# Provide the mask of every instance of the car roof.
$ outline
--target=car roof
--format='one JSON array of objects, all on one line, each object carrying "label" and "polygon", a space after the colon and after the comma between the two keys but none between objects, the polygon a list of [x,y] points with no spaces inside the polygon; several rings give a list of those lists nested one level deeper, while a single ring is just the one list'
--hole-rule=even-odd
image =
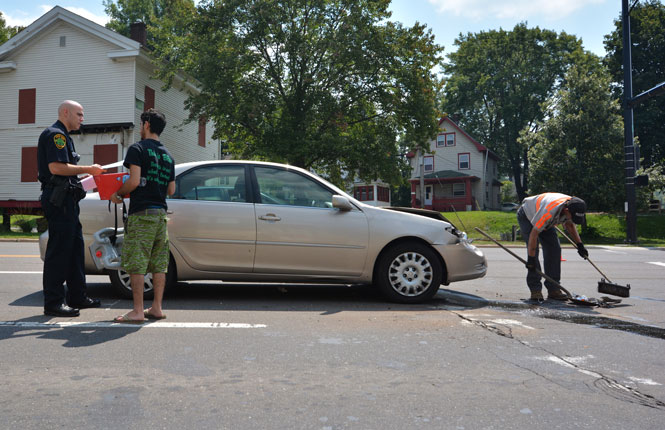
[{"label": "car roof", "polygon": [[336,192],[352,199],[356,203],[358,202],[345,191],[337,187],[325,179],[314,173],[302,168],[286,164],[271,162],[248,160],[207,160],[205,161],[199,161],[183,163],[175,165],[175,172],[176,176],[190,169],[202,166],[211,165],[233,165],[235,164],[275,167],[282,169],[290,170],[299,172],[308,176],[324,182],[327,186],[331,188]]}]

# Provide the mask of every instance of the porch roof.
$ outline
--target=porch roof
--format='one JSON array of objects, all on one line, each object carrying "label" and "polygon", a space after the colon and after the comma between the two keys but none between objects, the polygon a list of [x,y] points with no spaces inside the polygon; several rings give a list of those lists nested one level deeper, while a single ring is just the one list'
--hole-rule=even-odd
[{"label": "porch roof", "polygon": [[[439,182],[451,182],[456,180],[458,181],[461,179],[475,181],[480,179],[478,177],[462,173],[457,171],[451,170],[442,170],[435,172],[429,173],[424,175],[424,179],[428,182],[432,182],[432,180],[436,180]],[[419,178],[414,178],[409,181],[412,182],[419,182]]]}]

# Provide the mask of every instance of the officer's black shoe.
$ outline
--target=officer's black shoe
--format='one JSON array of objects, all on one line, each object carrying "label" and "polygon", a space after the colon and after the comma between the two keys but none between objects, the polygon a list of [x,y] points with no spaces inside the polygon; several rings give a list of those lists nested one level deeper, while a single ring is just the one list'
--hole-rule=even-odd
[{"label": "officer's black shoe", "polygon": [[91,308],[97,308],[101,306],[101,303],[99,299],[93,299],[89,297],[86,297],[82,302],[78,303],[74,303],[70,305],[71,307],[80,309]]},{"label": "officer's black shoe", "polygon": [[65,304],[61,304],[60,306],[54,307],[44,308],[44,314],[46,315],[64,317],[75,317],[80,315],[79,310],[68,306]]}]

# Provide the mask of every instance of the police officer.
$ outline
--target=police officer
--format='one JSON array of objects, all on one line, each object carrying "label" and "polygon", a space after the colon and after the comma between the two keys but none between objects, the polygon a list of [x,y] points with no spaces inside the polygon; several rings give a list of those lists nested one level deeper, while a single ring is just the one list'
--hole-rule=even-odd
[{"label": "police officer", "polygon": [[[77,165],[80,157],[76,152],[69,132],[78,130],[84,118],[83,107],[75,101],[66,100],[58,107],[58,121],[43,131],[39,138],[38,147],[38,176],[42,186],[41,205],[48,222],[49,239],[45,255],[43,273],[44,315],[68,317],[78,316],[80,308],[92,308],[101,306],[99,299],[90,299],[86,293],[86,284],[84,268],[84,244],[81,225],[79,221],[79,202],[85,195],[77,175],[85,173],[96,175],[103,173],[104,169],[97,163],[89,166]],[[67,293],[64,287],[65,281],[67,285]]]}]

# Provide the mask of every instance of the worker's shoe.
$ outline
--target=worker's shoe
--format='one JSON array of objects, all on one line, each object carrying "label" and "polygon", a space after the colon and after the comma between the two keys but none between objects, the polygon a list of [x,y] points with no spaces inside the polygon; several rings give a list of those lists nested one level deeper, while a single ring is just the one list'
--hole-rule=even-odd
[{"label": "worker's shoe", "polygon": [[548,291],[548,298],[549,300],[553,300],[564,301],[569,299],[568,295],[563,292],[563,291],[559,289],[552,291]]},{"label": "worker's shoe", "polygon": [[544,301],[544,298],[542,292],[538,291],[531,291],[530,300],[533,301]]}]

